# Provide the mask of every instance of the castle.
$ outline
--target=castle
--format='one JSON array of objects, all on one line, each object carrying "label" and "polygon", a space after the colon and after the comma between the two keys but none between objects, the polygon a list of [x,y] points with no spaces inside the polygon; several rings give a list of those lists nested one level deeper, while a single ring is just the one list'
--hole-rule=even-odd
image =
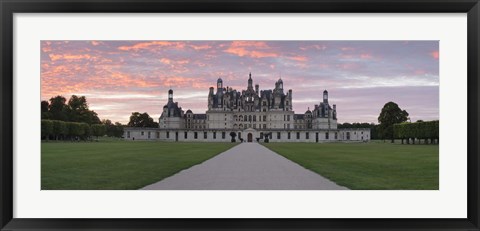
[{"label": "castle", "polygon": [[217,79],[216,89],[210,86],[208,97],[208,109],[205,114],[195,114],[191,110],[183,111],[178,102],[174,102],[172,88],[168,92],[168,100],[159,119],[159,128],[138,128],[128,127],[124,129],[124,138],[130,140],[195,141],[231,142],[231,135],[234,131],[236,141],[253,142],[318,142],[341,141],[370,141],[370,129],[337,129],[337,119],[336,104],[330,105],[328,101],[328,92],[324,90],[322,102],[314,106],[312,111],[308,110],[302,114],[296,114],[293,110],[293,94],[291,89],[284,91],[283,79],[276,80],[274,89],[260,90],[259,85],[254,86],[251,72],[248,77],[246,90],[238,91],[229,87],[224,87],[222,78]]}]

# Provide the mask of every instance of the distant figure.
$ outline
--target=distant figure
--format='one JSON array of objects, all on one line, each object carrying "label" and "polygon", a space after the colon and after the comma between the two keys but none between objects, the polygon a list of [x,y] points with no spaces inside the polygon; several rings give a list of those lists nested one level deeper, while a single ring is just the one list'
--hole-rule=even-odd
[{"label": "distant figure", "polygon": [[135,140],[135,137],[131,138],[134,140]]},{"label": "distant figure", "polygon": [[242,144],[244,142],[243,138],[239,138],[239,139],[241,142]]}]

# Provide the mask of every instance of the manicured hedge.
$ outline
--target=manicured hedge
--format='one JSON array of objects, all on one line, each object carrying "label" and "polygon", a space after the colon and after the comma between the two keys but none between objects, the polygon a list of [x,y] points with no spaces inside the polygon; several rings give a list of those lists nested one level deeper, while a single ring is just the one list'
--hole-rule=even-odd
[{"label": "manicured hedge", "polygon": [[437,120],[435,121],[419,122],[411,123],[405,122],[407,123],[394,124],[394,137],[397,139],[401,139],[403,144],[403,140],[406,139],[408,144],[411,139],[415,142],[415,139],[424,139],[426,144],[430,138],[432,144],[434,141],[439,139],[439,121]]},{"label": "manicured hedge", "polygon": [[89,139],[92,135],[91,127],[87,123],[67,122],[56,120],[41,120],[41,133],[42,139],[46,139],[48,140],[51,136],[55,139],[65,139],[76,140],[81,139],[86,140],[84,139]]}]

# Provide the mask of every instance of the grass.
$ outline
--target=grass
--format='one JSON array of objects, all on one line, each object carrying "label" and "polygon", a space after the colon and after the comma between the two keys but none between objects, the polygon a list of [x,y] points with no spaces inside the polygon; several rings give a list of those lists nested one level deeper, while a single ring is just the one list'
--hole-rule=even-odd
[{"label": "grass", "polygon": [[154,142],[134,142],[110,140],[101,142],[42,142],[41,169],[41,190],[119,190],[138,189],[161,180],[178,172],[209,159],[235,145],[230,143],[178,143]]},{"label": "grass", "polygon": [[293,161],[335,182],[340,185],[353,189],[378,190],[439,190],[439,145],[406,145],[375,142],[377,143],[325,143],[321,144],[313,143],[269,143],[264,145],[268,148]]}]

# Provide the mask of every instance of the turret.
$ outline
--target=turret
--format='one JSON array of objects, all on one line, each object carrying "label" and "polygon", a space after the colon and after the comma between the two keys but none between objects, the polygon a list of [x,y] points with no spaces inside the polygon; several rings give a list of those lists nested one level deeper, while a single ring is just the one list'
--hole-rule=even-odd
[{"label": "turret", "polygon": [[337,105],[333,104],[333,119],[337,119],[336,110],[336,106]]},{"label": "turret", "polygon": [[328,104],[328,91],[326,90],[324,90],[323,95],[323,103]]},{"label": "turret", "polygon": [[278,88],[281,90],[283,90],[283,82],[281,78],[278,80]]},{"label": "turret", "polygon": [[223,80],[220,78],[218,78],[217,83],[217,91],[223,88]]},{"label": "turret", "polygon": [[173,90],[171,89],[169,89],[168,94],[168,102],[172,102],[173,104]]},{"label": "turret", "polygon": [[251,75],[251,73],[249,73],[248,85],[248,89],[253,89],[253,81]]},{"label": "turret", "polygon": [[259,84],[256,84],[255,87],[255,92],[258,96],[259,92]]}]

